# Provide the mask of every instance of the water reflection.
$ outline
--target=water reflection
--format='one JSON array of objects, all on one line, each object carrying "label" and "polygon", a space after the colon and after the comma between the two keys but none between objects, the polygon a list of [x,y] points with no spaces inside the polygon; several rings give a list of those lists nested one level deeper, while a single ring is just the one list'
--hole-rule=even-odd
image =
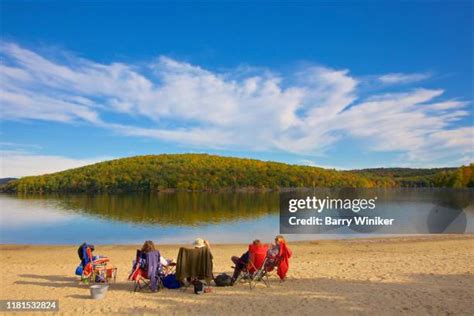
[{"label": "water reflection", "polygon": [[[197,237],[208,239],[215,243],[245,243],[255,239],[271,241],[276,234],[280,233],[279,194],[275,193],[191,193],[99,195],[78,194],[74,195],[8,195],[0,194],[0,243],[21,244],[79,244],[86,241],[96,244],[114,244],[141,243],[145,240],[153,240],[159,243],[189,243]],[[400,224],[394,234],[411,234],[415,232],[447,233],[474,232],[473,190],[460,195],[444,194],[435,190],[410,190],[400,191],[389,190],[378,192],[378,203],[387,214],[397,216]],[[289,240],[303,240],[332,238],[373,237],[385,232],[370,229],[357,231],[353,229],[336,227],[336,229],[322,230],[317,235],[312,231],[287,236]],[[343,191],[337,196],[352,196],[350,192]],[[368,192],[366,196],[371,198],[374,192]]]},{"label": "water reflection", "polygon": [[149,225],[159,224],[164,225],[176,225],[191,226],[205,224],[210,224],[251,219],[278,214],[279,210],[279,204],[278,193],[181,193],[143,193],[120,195],[111,195],[107,194],[99,195],[17,195],[20,200],[53,200],[57,202],[57,207],[63,210],[102,218],[117,221]]}]

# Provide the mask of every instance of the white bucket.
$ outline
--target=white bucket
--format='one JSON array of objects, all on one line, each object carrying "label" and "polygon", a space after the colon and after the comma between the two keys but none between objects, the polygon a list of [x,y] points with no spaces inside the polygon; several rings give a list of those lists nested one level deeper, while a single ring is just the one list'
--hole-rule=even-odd
[{"label": "white bucket", "polygon": [[100,299],[104,298],[107,292],[109,285],[105,284],[98,284],[94,285],[91,285],[90,287],[91,295],[92,299]]}]

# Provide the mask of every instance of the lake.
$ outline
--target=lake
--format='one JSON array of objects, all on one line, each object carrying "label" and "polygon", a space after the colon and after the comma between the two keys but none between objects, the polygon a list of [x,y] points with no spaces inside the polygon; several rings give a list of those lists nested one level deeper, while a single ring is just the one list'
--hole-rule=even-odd
[{"label": "lake", "polygon": [[[257,238],[270,242],[279,231],[279,193],[274,192],[262,193],[186,193],[142,193],[114,195],[110,194],[89,195],[85,194],[13,195],[0,194],[0,244],[79,244],[85,241],[96,244],[137,244],[149,239],[159,243],[190,243],[197,237],[205,238],[215,243],[245,243]],[[432,206],[426,199],[425,190],[420,193],[412,191],[410,195],[416,197],[403,204],[396,203],[396,208],[413,213],[427,213]],[[367,237],[367,234],[348,235],[331,232],[331,234],[317,234],[288,235],[289,240],[359,237]],[[473,233],[474,213],[470,204],[467,212],[462,211],[462,219],[467,232]]]}]

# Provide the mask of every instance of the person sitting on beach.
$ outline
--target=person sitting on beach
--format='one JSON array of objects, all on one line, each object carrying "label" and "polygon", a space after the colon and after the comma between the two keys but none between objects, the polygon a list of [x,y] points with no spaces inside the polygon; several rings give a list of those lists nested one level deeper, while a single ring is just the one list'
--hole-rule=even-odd
[{"label": "person sitting on beach", "polygon": [[199,248],[206,247],[210,250],[210,244],[208,240],[205,240],[201,238],[197,238],[193,243],[193,247],[195,248]]},{"label": "person sitting on beach", "polygon": [[193,246],[196,250],[197,249],[205,247],[208,248],[210,255],[211,259],[213,258],[209,241],[202,238],[196,238],[194,242],[193,241]]},{"label": "person sitting on beach", "polygon": [[270,248],[267,253],[268,260],[266,264],[267,270],[272,271],[276,265],[277,267],[277,273],[282,281],[284,281],[287,273],[289,269],[289,259],[292,255],[292,251],[287,246],[285,238],[281,235],[277,235],[275,238],[275,244],[272,244]]},{"label": "person sitting on beach", "polygon": [[[146,262],[147,254],[157,250],[156,249],[155,244],[150,240],[146,240],[140,250],[137,251],[137,257],[132,268],[132,272],[128,279],[135,280],[140,277],[144,278],[148,278],[147,269],[148,263]],[[173,261],[164,257],[160,254],[158,269],[158,274],[163,275],[166,273],[169,266],[173,265]]]},{"label": "person sitting on beach", "polygon": [[199,280],[204,280],[209,286],[213,276],[213,255],[212,255],[209,241],[205,240],[201,238],[197,238],[192,244],[193,248],[181,247],[178,254],[176,268],[176,277],[182,283],[197,284]]},{"label": "person sitting on beach", "polygon": [[[142,254],[146,254],[152,251],[156,251],[156,248],[154,243],[150,240],[146,241],[145,241],[141,249]],[[168,259],[167,259],[160,254],[160,264],[165,267],[169,266],[173,261],[174,260]]]},{"label": "person sitting on beach", "polygon": [[[240,257],[234,256],[231,257],[232,262],[235,264],[234,272],[232,277],[231,280],[231,284],[235,284],[234,283],[240,275],[241,271],[245,269],[248,264],[253,258],[251,258],[251,255],[249,251],[244,252]],[[262,244],[260,240],[257,239],[252,242],[252,246],[258,247],[262,246]]]}]

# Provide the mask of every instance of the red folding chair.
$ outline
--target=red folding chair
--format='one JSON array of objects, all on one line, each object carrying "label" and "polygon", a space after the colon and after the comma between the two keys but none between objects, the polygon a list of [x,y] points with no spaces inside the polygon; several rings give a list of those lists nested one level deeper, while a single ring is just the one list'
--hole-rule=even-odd
[{"label": "red folding chair", "polygon": [[[151,290],[151,281],[148,275],[146,259],[146,255],[137,249],[136,258],[133,262],[132,269],[128,279],[134,282],[134,291],[137,292],[142,290],[147,289]],[[173,273],[176,265],[175,263],[171,263],[167,266],[163,266],[159,265],[158,270],[156,274],[157,290],[158,291],[164,288],[162,278],[169,274]],[[159,258],[160,254],[157,250],[153,252]]]},{"label": "red folding chair", "polygon": [[109,258],[105,257],[94,258],[92,252],[94,248],[90,245],[84,244],[80,246],[85,248],[85,252],[84,255],[86,258],[85,262],[87,262],[83,268],[83,272],[81,278],[84,283],[91,283],[99,281],[102,282],[108,282],[111,280],[116,281],[117,272],[117,268],[109,264]]},{"label": "red folding chair", "polygon": [[249,282],[250,289],[254,288],[258,282],[263,282],[268,288],[269,286],[268,278],[266,276],[265,269],[267,257],[268,245],[258,245],[250,244],[249,247],[249,260],[245,268],[241,272],[239,276],[236,281],[236,283],[241,282],[239,281]]}]

